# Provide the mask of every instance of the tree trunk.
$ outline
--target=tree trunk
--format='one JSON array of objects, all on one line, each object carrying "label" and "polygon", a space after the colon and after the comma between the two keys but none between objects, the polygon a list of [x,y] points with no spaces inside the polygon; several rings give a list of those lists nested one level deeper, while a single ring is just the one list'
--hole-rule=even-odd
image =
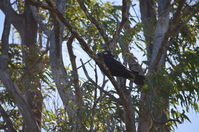
[{"label": "tree trunk", "polygon": [[[63,63],[62,52],[62,48],[63,38],[62,38],[64,30],[64,26],[63,23],[58,20],[54,13],[51,13],[52,19],[53,17],[54,25],[53,30],[49,30],[41,20],[35,7],[32,7],[32,11],[34,12],[34,16],[37,21],[37,22],[47,36],[48,36],[50,44],[50,63],[52,72],[53,80],[54,80],[58,91],[62,101],[65,109],[69,117],[69,120],[74,123],[73,124],[72,129],[78,130],[78,124],[75,124],[76,117],[77,113],[77,110],[75,106],[76,104],[76,100],[75,95],[72,90],[72,86],[73,82],[70,80],[72,79],[67,76],[66,70]],[[60,15],[62,15],[64,12],[65,8],[66,0],[58,0],[60,1],[56,1],[56,8],[60,11]],[[48,4],[51,5],[50,1],[48,1]]]},{"label": "tree trunk", "polygon": [[[75,95],[72,90],[72,83],[71,78],[67,77],[66,69],[65,68],[63,63],[62,52],[62,38],[64,30],[64,26],[63,23],[56,19],[56,18],[53,13],[52,15],[54,23],[54,27],[51,33],[50,38],[50,66],[51,64],[53,78],[57,87],[59,94],[63,102],[64,107],[66,110],[69,117],[69,119],[73,124],[73,128],[71,128],[75,131],[81,131],[80,127],[79,129],[79,124],[75,123],[78,117],[77,116],[77,108],[74,107],[77,105]],[[58,9],[61,13],[64,13],[65,5],[66,0],[56,1],[56,5]]]},{"label": "tree trunk", "polygon": [[[39,50],[37,44],[36,46],[37,32],[38,29],[37,24],[32,15],[32,13],[29,6],[27,5],[25,8],[25,10],[23,16],[24,17],[23,21],[24,27],[22,32],[20,32],[21,37],[22,41],[23,60],[25,64],[24,72],[22,81],[22,87],[24,87],[24,95],[27,102],[30,106],[31,110],[35,120],[37,121],[39,127],[41,127],[41,121],[42,103],[43,99],[42,97],[41,90],[41,86],[39,77],[42,71],[41,66],[42,68],[40,61],[39,63],[35,63],[35,59],[36,61],[39,57]],[[27,131],[29,131],[28,128]]]},{"label": "tree trunk", "polygon": [[[41,72],[41,69],[39,63],[35,63],[35,60],[39,57],[38,55],[39,51],[36,44],[37,34],[37,24],[33,17],[30,8],[28,7],[30,6],[25,3],[25,8],[23,14],[17,14],[12,8],[9,2],[5,0],[4,1],[0,3],[0,7],[5,14],[7,18],[7,16],[9,16],[11,24],[13,24],[16,29],[18,30],[21,37],[22,43],[22,50],[23,60],[25,64],[22,79],[20,90],[22,90],[22,93],[19,92],[16,93],[12,92],[13,96],[16,98],[20,98],[20,100],[15,102],[20,104],[16,104],[21,108],[18,109],[22,110],[22,114],[24,119],[24,126],[23,130],[26,132],[35,132],[40,131],[41,127],[41,121],[42,103],[43,99],[42,98],[40,81],[39,77],[38,77]],[[12,81],[9,73],[5,71],[5,72],[1,73],[7,76],[7,80],[4,79],[5,84],[3,85],[7,86],[10,91],[16,91],[16,89],[19,91],[18,87]],[[25,96],[23,97],[19,97],[19,93],[21,94],[20,96]],[[11,86],[12,82],[14,84]],[[8,83],[9,81],[10,85]],[[33,120],[30,119],[33,118]]]},{"label": "tree trunk", "polygon": [[165,64],[166,49],[164,49],[160,48],[164,45],[167,45],[168,41],[167,34],[167,32],[169,28],[169,14],[170,0],[159,0],[158,5],[158,20],[156,20],[155,12],[154,8],[155,8],[154,2],[152,0],[144,2],[144,0],[140,2],[140,6],[142,22],[144,25],[144,33],[145,39],[147,43],[148,60],[149,70],[147,78],[148,87],[148,91],[142,91],[141,95],[140,104],[140,111],[139,126],[138,128],[139,132],[150,132],[148,131],[155,132],[168,132],[171,130],[165,124],[168,119],[167,117],[168,113],[169,104],[168,103],[168,99],[161,97],[162,93],[161,87],[154,83],[153,77],[158,76],[157,72],[161,72],[162,68]]}]

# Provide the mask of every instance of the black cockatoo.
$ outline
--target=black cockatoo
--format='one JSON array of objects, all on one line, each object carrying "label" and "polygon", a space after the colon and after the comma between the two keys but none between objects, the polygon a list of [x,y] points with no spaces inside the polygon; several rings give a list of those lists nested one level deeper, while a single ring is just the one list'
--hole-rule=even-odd
[{"label": "black cockatoo", "polygon": [[[146,78],[142,75],[139,75],[139,73],[135,71],[132,71],[128,69],[118,61],[115,59],[113,54],[109,51],[104,51],[102,52],[101,52],[97,54],[100,59],[103,60],[109,70],[113,77],[114,76],[121,77],[129,79],[134,81],[135,84],[139,85],[143,85],[144,83],[144,79]],[[104,69],[99,65],[98,65],[102,72],[106,75],[107,75]]]}]

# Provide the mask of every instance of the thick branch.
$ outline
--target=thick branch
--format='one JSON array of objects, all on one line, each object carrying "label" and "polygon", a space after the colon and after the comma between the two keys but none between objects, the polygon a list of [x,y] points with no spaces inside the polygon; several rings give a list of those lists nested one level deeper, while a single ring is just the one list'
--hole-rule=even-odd
[{"label": "thick branch", "polygon": [[[130,44],[125,41],[126,40],[120,39],[119,44],[121,48],[123,56],[124,56],[124,59],[127,63],[128,61],[128,63],[130,70],[138,72],[138,75],[140,75],[144,76],[144,72],[141,66],[137,60],[138,60],[134,55],[134,54],[130,52]],[[124,30],[125,28],[125,32],[124,34],[126,35],[134,29],[132,28],[131,28],[130,24],[128,21],[125,25]]]},{"label": "thick branch", "polygon": [[74,37],[72,34],[67,43],[67,45],[68,51],[70,59],[72,66],[72,68],[73,72],[72,72],[74,84],[76,95],[76,100],[79,108],[80,110],[83,102],[82,99],[82,94],[81,89],[79,84],[79,80],[77,68],[76,61],[76,57],[73,52],[73,48],[72,45],[74,38]]},{"label": "thick branch", "polygon": [[[2,10],[5,15],[5,16],[9,16],[10,17],[10,21],[15,27],[18,31],[21,31],[22,30],[24,25],[23,24],[23,16],[22,14],[20,15],[15,12],[10,3],[9,0],[1,0],[0,5],[0,9]],[[17,23],[21,23],[20,25]]]},{"label": "thick branch", "polygon": [[[166,32],[165,36],[164,40],[163,40],[157,55],[155,60],[157,61],[153,63],[155,64],[153,65],[159,65],[160,60],[161,62],[161,57],[165,57],[163,55],[166,51],[167,46],[168,48],[168,41],[169,37],[174,36],[180,32],[180,31],[183,27],[195,14],[199,12],[199,3],[197,4],[196,4],[190,7],[188,7],[182,10],[182,14],[185,19],[183,21],[182,18],[183,17],[179,16],[177,18],[177,14],[180,14],[179,11],[182,7],[181,3],[177,9],[177,11],[175,15],[174,13],[174,17],[170,23],[170,26],[167,33]],[[179,22],[176,22],[177,21]]]},{"label": "thick branch", "polygon": [[[120,87],[119,86],[115,79],[111,75],[108,69],[105,64],[104,64],[102,60],[95,55],[90,48],[83,38],[79,35],[77,31],[76,32],[72,26],[71,25],[73,24],[71,24],[67,21],[59,10],[53,6],[52,6],[53,4],[52,3],[48,5],[50,5],[51,8],[48,8],[51,12],[57,16],[57,17],[69,30],[77,39],[79,42],[81,46],[88,55],[93,59],[100,65],[104,68],[105,72],[107,72],[108,76],[108,77],[115,88],[121,100],[121,104],[122,104],[126,112],[128,113],[131,108],[129,108],[131,104],[129,103],[127,102],[129,102],[127,97],[124,92],[124,90]],[[128,125],[129,124],[127,121],[127,131],[130,130],[132,130],[132,126]],[[47,0],[49,4],[51,1]],[[38,6],[41,6],[37,4],[35,4]],[[32,3],[34,3],[33,0]],[[129,118],[131,118],[130,116]]]},{"label": "thick branch", "polygon": [[[162,55],[160,57],[161,59],[159,61],[157,60],[158,54],[158,53],[160,50],[162,45],[167,45],[168,41],[167,35],[166,35],[168,31],[169,27],[169,12],[170,4],[170,0],[159,0],[158,5],[158,10],[159,18],[157,22],[155,33],[154,40],[154,44],[152,52],[152,55],[149,67],[149,70],[151,70],[155,68],[159,67],[164,64],[164,54],[166,53],[164,49],[164,51],[162,51]],[[154,65],[157,64],[159,64],[158,65]]]},{"label": "thick branch", "polygon": [[153,43],[153,39],[155,30],[155,25],[157,21],[156,19],[155,2],[154,0],[141,0],[140,2],[140,6],[141,18],[143,25],[144,34],[147,45],[147,54],[148,60],[150,63],[150,59],[152,54]]},{"label": "thick branch", "polygon": [[6,17],[5,20],[4,25],[4,29],[2,35],[2,40],[1,38],[2,42],[2,54],[7,55],[8,55],[9,46],[8,42],[10,41],[8,39],[10,38],[8,37],[10,33],[10,29],[11,25],[8,19],[10,18]]},{"label": "thick branch", "polygon": [[[2,37],[2,42],[3,46],[1,46],[5,49],[2,49],[3,53],[4,54],[0,55],[0,79],[9,92],[15,97],[16,103],[19,108],[21,111],[25,122],[31,126],[28,126],[32,129],[31,130],[35,130],[36,132],[40,130],[40,128],[34,119],[32,115],[31,109],[23,97],[21,92],[17,86],[13,81],[11,78],[10,72],[7,68],[8,56],[8,50],[9,44],[8,44],[10,28],[11,21],[10,16],[6,16],[4,27],[4,29]],[[33,125],[30,125],[31,123]]]},{"label": "thick branch", "polygon": [[1,44],[2,48],[2,56],[3,56],[5,57],[4,62],[0,66],[2,69],[6,69],[8,65],[8,57],[9,43],[9,37],[11,24],[10,21],[10,17],[8,16],[6,16],[4,23],[4,27],[2,35],[2,40],[1,38],[2,42]]},{"label": "thick branch", "polygon": [[9,117],[9,116],[2,106],[0,104],[0,113],[6,123],[6,125],[8,129],[9,132],[16,132],[15,128],[13,126],[12,122]]},{"label": "thick branch", "polygon": [[[73,107],[76,105],[76,99],[74,94],[70,88],[71,88],[72,83],[66,76],[67,74],[63,63],[62,52],[62,44],[63,40],[62,39],[64,28],[64,26],[62,22],[61,23],[59,19],[57,19],[56,14],[52,12],[52,15],[54,23],[54,27],[50,36],[50,62],[52,70],[53,78],[57,87],[59,93],[64,105],[65,109],[66,109],[69,116],[69,120],[71,120],[71,121],[76,118],[77,107]],[[65,3],[65,1],[57,1],[57,5],[59,8],[56,8],[60,14],[61,16],[64,11]],[[49,8],[50,7],[53,6],[50,2]],[[63,7],[59,7],[61,5]]]},{"label": "thick branch", "polygon": [[[0,78],[4,85],[8,90],[8,91],[12,93],[12,94],[15,98],[17,104],[20,110],[21,110],[25,120],[24,121],[29,123],[27,124],[35,124],[28,127],[33,127],[30,129],[36,131],[34,132],[38,132],[40,131],[39,127],[33,117],[31,113],[31,109],[27,103],[26,103],[25,99],[21,96],[22,94],[17,86],[12,80],[10,74],[9,76],[9,72],[7,69],[6,71],[1,69],[1,66],[0,69]],[[3,59],[1,55],[0,62],[3,62]]]}]

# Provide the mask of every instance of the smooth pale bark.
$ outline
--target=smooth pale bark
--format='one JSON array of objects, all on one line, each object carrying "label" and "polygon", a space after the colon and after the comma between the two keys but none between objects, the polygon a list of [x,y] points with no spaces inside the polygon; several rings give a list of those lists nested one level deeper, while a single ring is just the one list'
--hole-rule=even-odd
[{"label": "smooth pale bark", "polygon": [[[143,25],[145,39],[147,47],[147,55],[148,65],[151,59],[153,47],[153,38],[155,30],[155,25],[157,22],[156,18],[155,5],[155,1],[153,0],[141,0],[140,2],[140,6],[141,18]],[[152,119],[150,113],[150,99],[148,93],[147,93],[144,91],[141,92],[140,104],[139,108],[140,110],[139,117],[138,132],[149,132],[152,127]]]},{"label": "smooth pale bark", "polygon": [[79,77],[77,67],[76,61],[76,57],[74,53],[72,44],[74,39],[74,37],[72,34],[67,43],[67,45],[68,52],[70,59],[70,61],[72,66],[72,70],[73,82],[75,90],[76,104],[77,104],[76,123],[78,127],[81,131],[85,129],[83,126],[82,122],[82,118],[80,117],[82,117],[81,113],[82,115],[82,111],[83,109],[82,108],[84,104],[83,105],[83,101],[82,88],[80,86]]},{"label": "smooth pale bark", "polygon": [[74,119],[75,119],[75,115],[76,113],[74,108],[75,102],[75,97],[70,88],[71,88],[72,82],[71,83],[69,79],[68,81],[66,70],[63,64],[61,49],[61,46],[62,42],[59,42],[60,48],[59,50],[56,49],[55,34],[52,34],[50,40],[50,59],[52,71],[53,77],[54,80],[61,98],[68,114],[71,120]]},{"label": "smooth pale bark", "polygon": [[[57,20],[54,15],[54,28],[51,33],[50,38],[50,62],[52,70],[53,78],[57,87],[58,91],[63,102],[65,108],[69,116],[69,118],[71,121],[75,119],[76,117],[76,111],[75,104],[76,106],[75,96],[72,91],[71,87],[72,83],[70,79],[69,81],[70,78],[67,78],[67,75],[66,70],[63,63],[62,52],[62,38],[64,29],[64,25],[58,20]],[[66,0],[59,0],[61,1],[57,1],[56,6],[61,13],[64,13],[65,6]]]},{"label": "smooth pale bark", "polygon": [[[145,39],[147,43],[148,61],[149,69],[148,76],[147,80],[149,88],[148,92],[143,91],[141,94],[140,107],[140,115],[138,131],[141,132],[147,132],[151,131],[156,132],[170,132],[169,127],[168,127],[163,123],[161,124],[160,122],[165,122],[169,119],[167,119],[168,99],[163,98],[159,97],[160,93],[159,86],[154,85],[153,81],[151,77],[156,75],[156,71],[161,71],[162,66],[164,66],[166,53],[166,49],[161,49],[162,45],[167,45],[168,41],[167,32],[169,28],[169,20],[170,20],[169,16],[170,0],[159,0],[158,3],[158,17],[156,21],[156,14],[154,9],[155,5],[155,1],[151,0],[146,2],[144,2],[144,0],[140,2],[140,5],[142,22],[144,25],[144,31]],[[155,100],[155,98],[159,98],[159,101]],[[161,107],[160,108],[160,104],[162,106],[162,104],[166,104]],[[161,54],[158,53],[161,52]]]},{"label": "smooth pale bark", "polygon": [[154,34],[155,30],[155,26],[157,22],[156,14],[155,7],[156,9],[155,1],[153,0],[141,0],[140,2],[140,6],[141,18],[143,25],[144,35],[146,43],[147,49],[147,59],[150,63],[151,55],[152,55],[153,43]]}]

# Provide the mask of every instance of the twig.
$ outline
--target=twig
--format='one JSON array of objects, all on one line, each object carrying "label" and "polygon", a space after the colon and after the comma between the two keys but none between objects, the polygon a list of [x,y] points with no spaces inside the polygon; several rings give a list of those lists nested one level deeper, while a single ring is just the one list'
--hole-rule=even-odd
[{"label": "twig", "polygon": [[141,21],[137,14],[137,13],[134,7],[136,4],[135,4],[133,5],[132,6],[133,10],[137,18],[139,23],[141,23]]},{"label": "twig", "polygon": [[[91,61],[93,59],[90,59],[84,63],[83,64],[85,65]],[[82,65],[78,67],[77,66],[77,70],[81,68],[82,66]]]},{"label": "twig", "polygon": [[[89,81],[94,85],[96,86],[96,84],[99,89],[101,91],[108,96],[114,101],[119,103],[118,99],[116,98],[108,92],[104,90],[104,88],[98,85],[96,83],[89,75],[86,69],[82,60],[81,58],[80,60],[82,64],[82,66],[84,73]],[[103,86],[105,86],[105,83],[109,82],[106,80]]]},{"label": "twig", "polygon": [[165,124],[169,122],[177,122],[181,123],[181,121],[177,118],[175,119],[169,119],[165,121],[158,121],[153,119],[154,121],[154,123],[161,124]]},{"label": "twig", "polygon": [[103,30],[103,26],[89,13],[85,5],[84,6],[84,1],[82,0],[77,0],[81,8],[84,12],[89,20],[96,26],[99,31],[105,42],[106,43],[108,44],[109,40],[107,35],[104,29]]},{"label": "twig", "polygon": [[132,0],[123,0],[122,5],[122,20],[116,30],[111,41],[110,45],[110,49],[114,47],[116,43],[119,39],[119,35],[126,22],[128,21],[129,12],[131,1]]},{"label": "twig", "polygon": [[92,117],[91,122],[90,132],[94,131],[93,130],[94,121],[95,109],[99,100],[100,100],[101,96],[97,99],[97,89],[98,85],[97,87],[98,82],[98,78],[97,74],[96,65],[94,70],[95,72],[95,80],[96,78],[95,82],[96,86],[95,84],[94,97],[94,103],[92,109],[91,108],[92,114],[91,113]]}]

